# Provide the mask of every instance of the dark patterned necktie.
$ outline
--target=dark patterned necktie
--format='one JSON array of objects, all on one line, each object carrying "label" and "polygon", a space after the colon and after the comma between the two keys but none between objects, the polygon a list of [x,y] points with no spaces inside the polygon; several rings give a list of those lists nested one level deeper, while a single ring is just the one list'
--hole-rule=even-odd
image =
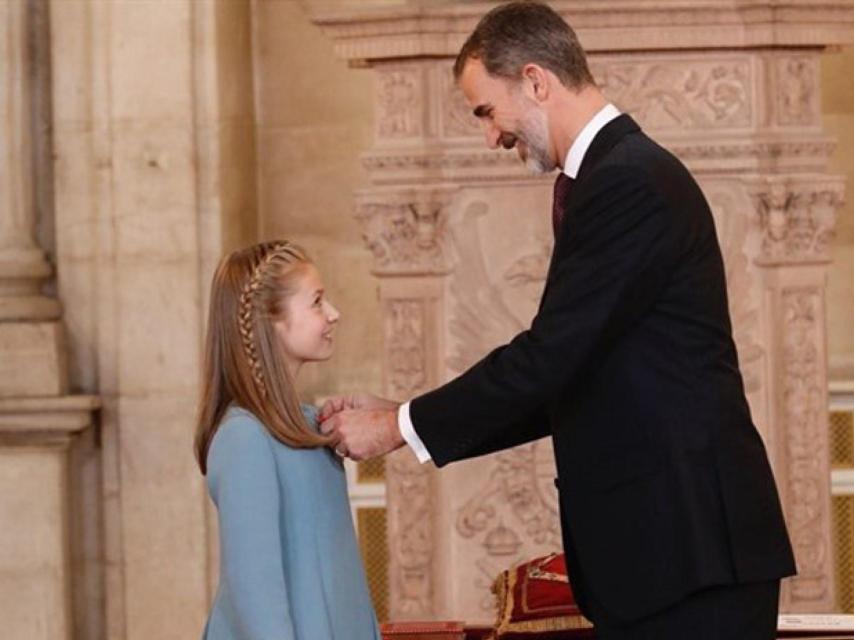
[{"label": "dark patterned necktie", "polygon": [[555,180],[554,187],[552,221],[554,234],[556,239],[565,211],[565,205],[573,184],[574,180],[561,171]]}]

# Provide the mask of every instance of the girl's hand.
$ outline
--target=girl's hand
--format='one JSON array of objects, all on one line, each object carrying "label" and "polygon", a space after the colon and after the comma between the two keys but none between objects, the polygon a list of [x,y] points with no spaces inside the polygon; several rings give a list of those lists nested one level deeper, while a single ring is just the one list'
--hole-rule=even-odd
[{"label": "girl's hand", "polygon": [[320,410],[319,419],[321,423],[325,421],[334,415],[342,411],[358,409],[396,411],[399,406],[399,403],[366,393],[355,393],[346,395],[332,396],[324,402]]}]

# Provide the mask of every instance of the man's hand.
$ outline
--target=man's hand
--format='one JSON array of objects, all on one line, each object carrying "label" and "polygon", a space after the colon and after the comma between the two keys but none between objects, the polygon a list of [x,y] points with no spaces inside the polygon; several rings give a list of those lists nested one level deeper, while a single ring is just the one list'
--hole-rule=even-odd
[{"label": "man's hand", "polygon": [[334,448],[338,454],[359,461],[387,454],[403,445],[404,441],[400,433],[397,421],[397,403],[392,403],[393,407],[382,409],[343,409],[322,422],[320,426],[322,432],[333,437],[335,441]]},{"label": "man's hand", "polygon": [[360,409],[366,409],[391,410],[396,411],[399,407],[399,403],[366,393],[354,393],[345,395],[333,396],[326,400],[320,409],[319,420],[323,422],[335,414],[345,410]]}]

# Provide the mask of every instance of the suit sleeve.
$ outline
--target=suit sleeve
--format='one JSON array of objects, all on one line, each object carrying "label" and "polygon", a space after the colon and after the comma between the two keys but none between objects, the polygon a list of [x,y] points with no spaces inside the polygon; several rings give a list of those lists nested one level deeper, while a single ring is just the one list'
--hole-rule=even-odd
[{"label": "suit sleeve", "polygon": [[458,378],[413,400],[410,407],[413,426],[438,466],[500,448],[514,439],[512,433],[576,379],[598,351],[630,328],[652,304],[667,279],[671,254],[664,202],[640,170],[625,168],[601,170],[587,179],[563,231],[541,307],[530,328],[517,335],[509,344],[499,347]]},{"label": "suit sleeve", "polygon": [[289,640],[295,638],[283,570],[280,536],[280,493],[273,453],[263,427],[251,418],[237,418],[228,421],[221,426],[213,441],[209,456],[208,480],[219,517],[220,559],[223,582],[230,586],[225,596],[229,599],[227,610],[233,618],[232,627],[241,630],[240,637],[249,640]]}]

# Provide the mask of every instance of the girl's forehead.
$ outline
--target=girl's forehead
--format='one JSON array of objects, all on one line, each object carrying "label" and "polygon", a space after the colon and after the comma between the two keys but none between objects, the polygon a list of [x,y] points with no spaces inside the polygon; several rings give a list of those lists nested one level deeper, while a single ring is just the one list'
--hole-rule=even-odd
[{"label": "girl's forehead", "polygon": [[312,291],[323,288],[322,278],[316,267],[310,263],[305,263],[300,270],[299,280],[298,280],[300,288]]}]

